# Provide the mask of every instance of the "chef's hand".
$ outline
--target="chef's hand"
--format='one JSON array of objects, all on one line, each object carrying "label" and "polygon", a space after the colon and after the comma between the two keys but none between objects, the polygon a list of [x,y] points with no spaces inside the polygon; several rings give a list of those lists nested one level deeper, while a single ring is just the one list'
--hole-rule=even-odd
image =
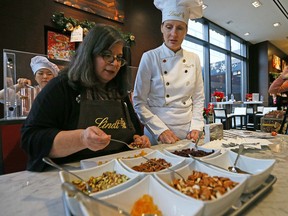
[{"label": "chef's hand", "polygon": [[180,140],[171,130],[165,130],[165,131],[161,133],[158,139],[159,141],[163,143],[172,144]]},{"label": "chef's hand", "polygon": [[201,132],[197,130],[193,130],[191,131],[187,134],[186,138],[190,140],[193,140],[194,142],[198,140],[198,137],[202,134],[198,134]]},{"label": "chef's hand", "polygon": [[142,148],[150,148],[151,146],[151,145],[150,141],[148,137],[144,135],[143,136],[135,135],[133,137],[134,143],[135,143]]},{"label": "chef's hand", "polygon": [[91,127],[86,128],[82,133],[80,138],[83,144],[89,149],[93,151],[97,151],[103,149],[110,143],[111,135],[108,135],[103,131],[99,128],[95,126],[91,126]]}]

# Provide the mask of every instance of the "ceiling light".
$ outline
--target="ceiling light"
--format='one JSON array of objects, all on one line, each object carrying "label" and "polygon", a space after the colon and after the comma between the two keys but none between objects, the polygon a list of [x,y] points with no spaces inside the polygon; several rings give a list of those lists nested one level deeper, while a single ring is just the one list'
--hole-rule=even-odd
[{"label": "ceiling light", "polygon": [[272,25],[275,27],[279,27],[281,24],[278,22],[277,22]]},{"label": "ceiling light", "polygon": [[208,6],[204,4],[202,4],[202,8],[203,10],[207,8]]},{"label": "ceiling light", "polygon": [[252,2],[252,5],[256,8],[260,7],[262,4],[259,0],[255,0],[257,1]]},{"label": "ceiling light", "polygon": [[243,35],[248,36],[251,34],[248,32],[247,32]]}]

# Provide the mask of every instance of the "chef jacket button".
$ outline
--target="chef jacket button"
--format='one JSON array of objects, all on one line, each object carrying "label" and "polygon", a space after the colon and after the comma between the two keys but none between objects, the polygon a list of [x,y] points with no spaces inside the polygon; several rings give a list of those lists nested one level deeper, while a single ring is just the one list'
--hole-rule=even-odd
[{"label": "chef jacket button", "polygon": [[164,58],[163,63],[166,63],[166,59],[165,60]]},{"label": "chef jacket button", "polygon": [[185,73],[188,73],[188,70],[185,70]]},{"label": "chef jacket button", "polygon": [[183,59],[183,63],[187,62],[185,61],[187,60]]},{"label": "chef jacket button", "polygon": [[166,96],[168,99],[170,95],[168,94]]},{"label": "chef jacket button", "polygon": [[169,72],[165,71],[164,70],[164,74],[167,74]]},{"label": "chef jacket button", "polygon": [[166,82],[166,86],[169,86],[170,83],[168,82]]},{"label": "chef jacket button", "polygon": [[183,104],[186,105],[186,102],[184,100]]}]

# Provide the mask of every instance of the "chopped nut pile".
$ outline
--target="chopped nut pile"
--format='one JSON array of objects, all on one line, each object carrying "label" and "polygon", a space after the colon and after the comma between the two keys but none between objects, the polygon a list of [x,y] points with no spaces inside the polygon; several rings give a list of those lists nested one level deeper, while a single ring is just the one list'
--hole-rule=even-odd
[{"label": "chopped nut pile", "polygon": [[172,166],[172,164],[168,162],[164,159],[163,158],[155,159],[157,158],[153,158],[148,161],[139,165],[135,166],[132,167],[133,170],[140,172],[156,172],[167,168]]},{"label": "chopped nut pile", "polygon": [[199,199],[204,201],[213,200],[214,200],[220,197],[225,193],[229,191],[235,187],[238,183],[233,181],[226,177],[222,177],[214,176],[212,177],[205,173],[200,172],[196,171],[193,171],[191,175],[189,175],[187,180],[184,183],[183,179],[177,179],[172,182],[172,186],[176,189],[183,193],[196,199]]},{"label": "chopped nut pile", "polygon": [[[97,192],[108,189],[115,186],[125,182],[129,180],[129,176],[128,178],[127,176],[122,174],[118,174],[114,171],[106,171],[108,172],[104,172],[101,176],[95,177],[92,176],[87,182],[92,188],[91,194],[92,193]],[[79,180],[75,180],[71,182],[78,187],[78,189],[86,193],[88,193],[85,183]]]}]

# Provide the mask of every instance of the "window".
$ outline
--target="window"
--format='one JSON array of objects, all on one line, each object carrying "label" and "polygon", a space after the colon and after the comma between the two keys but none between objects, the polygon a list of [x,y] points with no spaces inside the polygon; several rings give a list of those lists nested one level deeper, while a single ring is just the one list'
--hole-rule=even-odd
[{"label": "window", "polygon": [[221,31],[216,29],[217,28],[212,28],[210,29],[209,30],[209,42],[217,46],[222,48],[226,48],[226,40],[225,33]]},{"label": "window", "polygon": [[223,91],[225,95],[231,97],[232,93],[236,100],[245,100],[244,96],[246,95],[247,85],[247,73],[246,69],[248,64],[247,53],[247,42],[224,29],[210,22],[204,18],[201,19],[196,21],[189,21],[188,26],[188,33],[182,45],[184,49],[192,51],[199,55],[202,67],[203,77],[206,78],[204,82],[206,105],[210,102],[211,94],[215,91]]},{"label": "window", "polygon": [[195,37],[203,40],[205,39],[204,34],[204,28],[202,23],[198,21],[192,20],[189,19],[188,28],[188,35],[191,35]]},{"label": "window", "polygon": [[210,52],[210,68],[211,88],[211,93],[213,93],[215,91],[220,91],[226,93],[226,70],[227,72],[226,66],[227,64],[225,60],[225,55],[222,53],[212,50]]}]

